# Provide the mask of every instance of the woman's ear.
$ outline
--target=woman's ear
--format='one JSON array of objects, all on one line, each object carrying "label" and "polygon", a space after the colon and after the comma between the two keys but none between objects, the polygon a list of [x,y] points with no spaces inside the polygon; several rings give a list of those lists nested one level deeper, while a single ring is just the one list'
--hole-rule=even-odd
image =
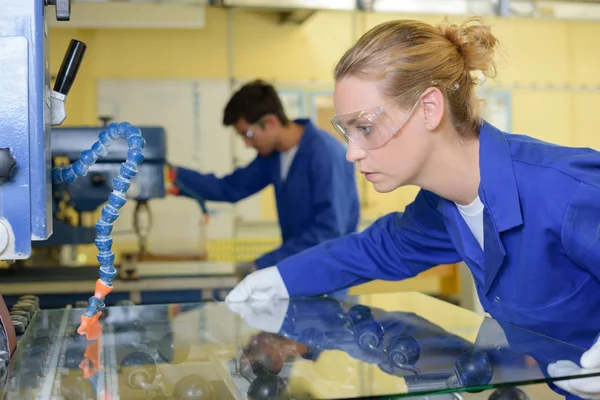
[{"label": "woman's ear", "polygon": [[438,88],[428,88],[422,96],[424,115],[424,120],[426,128],[431,131],[437,129],[441,122],[443,117],[445,107],[444,100],[444,96]]}]

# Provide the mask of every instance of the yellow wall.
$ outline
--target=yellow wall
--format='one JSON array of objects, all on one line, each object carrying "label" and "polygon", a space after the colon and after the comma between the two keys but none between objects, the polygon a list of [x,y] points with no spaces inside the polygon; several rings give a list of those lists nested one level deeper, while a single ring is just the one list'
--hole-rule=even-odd
[{"label": "yellow wall", "polygon": [[[96,124],[96,81],[102,78],[226,78],[228,65],[227,11],[220,9],[208,8],[206,18],[206,26],[202,29],[168,29],[92,30],[53,28],[51,32],[51,71],[56,74],[69,40],[74,37],[88,43],[86,58],[68,101],[68,125]],[[333,67],[337,59],[361,33],[383,21],[407,16],[321,12],[301,26],[279,25],[273,16],[246,11],[236,10],[233,14],[233,75],[240,80],[258,77],[283,81],[330,81]],[[600,24],[576,22],[510,19],[489,19],[504,49],[505,60],[500,63],[498,83],[505,85],[545,86],[584,85],[600,87],[600,69],[596,67],[600,60]],[[600,124],[600,114],[596,110],[600,102],[600,93],[563,90],[518,89],[512,91],[513,117],[513,131],[564,144],[583,145],[600,148],[600,138],[595,129]],[[366,217],[373,217],[392,210],[402,209],[415,196],[416,188],[408,188],[386,195],[375,194],[369,187],[369,199],[377,204]],[[442,20],[441,16],[409,16],[434,23]]]}]

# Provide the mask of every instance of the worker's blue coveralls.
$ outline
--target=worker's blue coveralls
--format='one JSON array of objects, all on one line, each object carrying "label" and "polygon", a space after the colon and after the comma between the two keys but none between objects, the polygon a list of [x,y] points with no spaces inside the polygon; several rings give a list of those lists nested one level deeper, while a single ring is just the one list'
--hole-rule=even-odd
[{"label": "worker's blue coveralls", "polygon": [[[285,338],[308,345],[308,353],[300,355],[305,359],[316,360],[324,350],[342,350],[355,359],[377,365],[388,374],[409,377],[406,383],[409,391],[418,390],[420,380],[426,381],[444,374],[460,373],[461,385],[472,386],[515,382],[536,381],[547,374],[548,365],[559,360],[568,360],[578,363],[582,353],[577,347],[566,345],[506,323],[500,323],[488,318],[482,320],[475,343],[469,342],[414,313],[395,311],[387,311],[362,305],[349,306],[331,298],[292,298],[278,333]],[[394,364],[393,352],[401,352],[405,366],[416,366],[419,370],[413,380],[409,369]],[[526,366],[526,355],[536,360],[539,368]],[[460,372],[455,369],[458,359],[462,359]],[[562,394],[566,394],[551,383],[550,388]],[[362,342],[365,337],[370,337],[368,348]]]},{"label": "worker's blue coveralls", "polygon": [[345,149],[343,144],[326,131],[319,129],[307,119],[294,120],[305,128],[297,150],[285,180],[281,180],[280,153],[276,152],[266,157],[258,156],[246,167],[236,169],[232,174],[220,178],[212,174],[202,174],[186,168],[178,168],[176,184],[181,195],[205,200],[235,203],[260,191],[270,184],[274,185],[282,243],[280,247],[258,258],[255,262],[258,269],[274,265],[289,256],[328,240],[356,232],[359,220],[359,204],[354,165],[345,159]]},{"label": "worker's blue coveralls", "polygon": [[385,215],[363,232],[326,242],[279,263],[278,267],[290,296],[316,295],[359,284],[375,279],[396,280],[410,278],[436,265],[454,263],[464,260],[471,270],[483,308],[498,320],[505,321],[588,349],[600,332],[600,153],[588,148],[568,148],[542,142],[528,136],[505,134],[485,121],[480,132],[480,180],[479,195],[484,205],[484,252],[479,246],[454,203],[422,189],[404,212]]},{"label": "worker's blue coveralls", "polygon": [[304,344],[308,347],[308,353],[301,356],[306,359],[316,360],[324,350],[341,350],[357,360],[378,365],[385,373],[405,375],[407,370],[399,370],[398,366],[394,366],[391,353],[395,351],[402,351],[407,365],[417,364],[422,373],[452,370],[458,357],[467,352],[474,350],[474,345],[447,331],[414,313],[404,312],[389,312],[379,309],[358,304],[351,306],[332,298],[322,298],[290,298],[289,306],[278,334],[283,337]]}]

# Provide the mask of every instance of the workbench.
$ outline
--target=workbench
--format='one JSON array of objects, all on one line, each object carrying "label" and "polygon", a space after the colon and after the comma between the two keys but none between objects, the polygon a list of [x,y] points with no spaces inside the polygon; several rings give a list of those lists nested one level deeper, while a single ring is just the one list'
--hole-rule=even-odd
[{"label": "workbench", "polygon": [[408,397],[440,399],[525,399],[530,387],[540,391],[530,398],[559,399],[549,387],[552,380],[545,372],[545,363],[556,361],[551,358],[579,360],[584,350],[477,314],[421,293],[407,292],[356,296],[337,299],[326,297],[252,303],[209,302],[134,306],[105,308],[99,321],[82,336],[76,332],[84,309],[71,308],[37,311],[19,343],[8,369],[0,380],[0,395],[4,389],[4,399],[128,399],[292,399],[387,398]]},{"label": "workbench", "polygon": [[[149,304],[194,302],[211,299],[220,300],[237,284],[238,278],[234,276],[235,264],[231,262],[187,261],[166,263],[161,261],[138,263],[136,279],[123,279],[118,275],[113,282],[114,290],[106,300],[108,305],[113,305],[122,300],[129,300],[137,304]],[[86,301],[92,295],[98,275],[98,266],[78,266],[76,267],[28,267],[9,270],[0,270],[0,282],[1,292],[9,308],[21,295],[34,294],[39,298],[41,309],[62,308],[80,301]]]}]

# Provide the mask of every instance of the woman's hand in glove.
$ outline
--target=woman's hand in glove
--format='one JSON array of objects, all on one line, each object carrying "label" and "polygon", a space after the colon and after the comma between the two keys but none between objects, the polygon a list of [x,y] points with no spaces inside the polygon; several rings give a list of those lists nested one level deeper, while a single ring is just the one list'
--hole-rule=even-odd
[{"label": "woman's hand in glove", "polygon": [[244,302],[248,300],[261,300],[284,299],[289,298],[288,291],[279,272],[277,267],[273,266],[252,273],[244,278],[226,297],[226,302]]}]

